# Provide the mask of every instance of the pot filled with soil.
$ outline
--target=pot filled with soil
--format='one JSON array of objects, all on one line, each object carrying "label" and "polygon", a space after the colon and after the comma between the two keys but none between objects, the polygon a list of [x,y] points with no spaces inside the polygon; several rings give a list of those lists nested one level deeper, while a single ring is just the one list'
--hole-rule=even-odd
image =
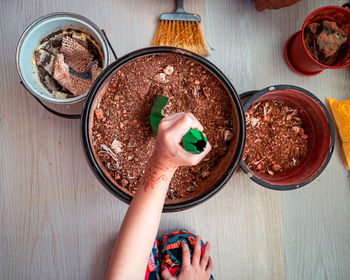
[{"label": "pot filled with soil", "polygon": [[101,182],[111,193],[125,202],[130,203],[144,173],[147,162],[153,151],[155,142],[150,122],[151,111],[156,95],[168,96],[169,102],[163,111],[164,116],[184,111],[193,113],[204,126],[204,133],[214,149],[196,166],[179,168],[172,179],[163,211],[180,211],[191,207],[206,200],[222,188],[237,167],[243,151],[245,135],[244,113],[238,96],[232,85],[219,69],[202,57],[184,50],[168,47],[154,47],[135,51],[119,59],[110,65],[95,82],[86,101],[82,115],[82,139],[88,160],[95,174]]},{"label": "pot filled with soil", "polygon": [[302,29],[291,36],[286,45],[285,50],[285,58],[291,69],[301,75],[310,76],[318,74],[325,69],[336,69],[346,67],[350,65],[350,10],[346,8],[337,6],[327,6],[318,9],[311,13],[304,22]]},{"label": "pot filled with soil", "polygon": [[259,91],[249,92],[240,96],[245,99],[244,107],[246,119],[246,139],[245,148],[240,165],[244,172],[250,174],[252,180],[264,187],[276,190],[289,190],[302,187],[318,177],[327,165],[332,155],[334,147],[334,126],[327,108],[315,95],[299,87],[287,85],[277,85]]},{"label": "pot filled with soil", "polygon": [[88,19],[76,14],[59,12],[46,15],[36,20],[25,30],[20,39],[17,47],[16,60],[17,70],[22,84],[33,97],[50,112],[62,117],[71,118],[80,118],[80,116],[85,99],[91,86],[94,81],[102,71],[109,64],[110,56],[108,45],[103,31]]}]

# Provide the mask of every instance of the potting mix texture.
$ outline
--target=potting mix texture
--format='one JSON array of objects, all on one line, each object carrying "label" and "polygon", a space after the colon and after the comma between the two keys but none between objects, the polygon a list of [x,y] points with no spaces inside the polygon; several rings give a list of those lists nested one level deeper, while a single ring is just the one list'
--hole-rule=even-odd
[{"label": "potting mix texture", "polygon": [[181,55],[173,54],[156,54],[142,57],[132,60],[118,69],[112,79],[106,92],[95,109],[91,141],[96,154],[104,171],[110,175],[114,183],[126,189],[132,193],[135,193],[140,183],[148,161],[154,149],[155,141],[149,119],[156,95],[163,95],[169,97],[169,103],[164,109],[165,116],[180,112],[191,112],[197,117],[204,127],[204,132],[212,146],[212,150],[198,165],[190,167],[180,167],[173,176],[168,193],[168,198],[173,199],[187,197],[197,190],[200,183],[212,174],[213,170],[220,160],[227,152],[229,143],[236,133],[233,128],[232,103],[229,95],[218,79],[199,63],[194,60]]},{"label": "potting mix texture", "polygon": [[271,175],[280,172],[286,171],[297,166],[302,162],[306,155],[308,150],[308,137],[303,128],[303,124],[297,110],[280,102],[269,100],[255,103],[246,111],[246,128],[247,132],[245,148],[243,155],[243,159],[250,170]]}]

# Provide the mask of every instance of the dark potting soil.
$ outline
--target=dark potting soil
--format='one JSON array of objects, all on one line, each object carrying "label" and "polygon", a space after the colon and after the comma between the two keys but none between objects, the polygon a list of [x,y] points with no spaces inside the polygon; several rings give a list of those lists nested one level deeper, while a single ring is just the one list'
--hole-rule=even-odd
[{"label": "dark potting soil", "polygon": [[69,98],[74,97],[74,95],[53,78],[54,62],[57,54],[59,53],[62,46],[62,40],[65,35],[72,38],[93,55],[93,60],[98,62],[98,67],[102,68],[103,59],[97,43],[91,36],[86,33],[76,29],[70,28],[65,28],[52,33],[49,35],[41,39],[39,46],[34,50],[34,58],[38,71],[39,80],[46,90],[55,98]]},{"label": "dark potting soil", "polygon": [[176,172],[171,182],[167,197],[173,199],[185,197],[195,191],[199,183],[208,177],[220,159],[226,154],[230,140],[233,138],[232,108],[230,97],[218,79],[197,62],[184,56],[173,54],[156,54],[136,59],[122,66],[115,74],[95,111],[92,132],[92,139],[93,147],[107,171],[118,184],[132,193],[136,192],[146,168],[147,162],[154,150],[155,141],[149,120],[152,107],[157,94],[165,95],[170,99],[169,104],[163,110],[165,116],[180,112],[191,112],[197,117],[204,127],[204,132],[212,146],[212,150],[198,165],[191,167],[180,167]]},{"label": "dark potting soil", "polygon": [[304,39],[307,50],[314,59],[321,63],[325,65],[333,65],[340,53],[342,48],[344,48],[347,40],[347,36],[343,29],[338,26],[336,22],[325,20],[324,21],[311,23],[306,27],[304,34]]},{"label": "dark potting soil", "polygon": [[250,170],[258,172],[265,173],[272,175],[277,172],[283,172],[299,165],[306,156],[308,148],[308,137],[305,133],[301,119],[296,109],[279,102],[273,101],[261,101],[251,106],[246,113],[246,140],[245,149],[243,155],[243,159]]}]

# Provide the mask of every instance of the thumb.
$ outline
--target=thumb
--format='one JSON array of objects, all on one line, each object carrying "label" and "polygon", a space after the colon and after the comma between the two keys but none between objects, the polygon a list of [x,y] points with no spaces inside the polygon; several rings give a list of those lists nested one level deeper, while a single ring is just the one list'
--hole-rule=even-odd
[{"label": "thumb", "polygon": [[165,266],[162,270],[161,275],[163,279],[164,280],[176,280],[176,277],[172,276],[168,269]]}]

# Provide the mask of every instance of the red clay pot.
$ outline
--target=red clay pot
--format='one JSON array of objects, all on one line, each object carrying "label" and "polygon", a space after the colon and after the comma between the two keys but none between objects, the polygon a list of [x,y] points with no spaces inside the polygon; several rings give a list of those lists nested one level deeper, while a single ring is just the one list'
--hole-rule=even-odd
[{"label": "red clay pot", "polygon": [[348,38],[346,46],[335,62],[332,66],[322,64],[315,60],[309,53],[306,48],[304,40],[304,32],[307,25],[313,22],[319,22],[325,20],[329,20],[337,22],[338,26],[342,26],[346,24],[350,24],[350,9],[345,8],[338,6],[326,6],[318,9],[311,13],[306,19],[303,25],[302,30],[297,32],[290,37],[286,44],[285,51],[285,58],[289,66],[297,73],[306,76],[310,76],[317,75],[325,69],[337,69],[349,66],[350,64],[350,27],[346,30]]}]

